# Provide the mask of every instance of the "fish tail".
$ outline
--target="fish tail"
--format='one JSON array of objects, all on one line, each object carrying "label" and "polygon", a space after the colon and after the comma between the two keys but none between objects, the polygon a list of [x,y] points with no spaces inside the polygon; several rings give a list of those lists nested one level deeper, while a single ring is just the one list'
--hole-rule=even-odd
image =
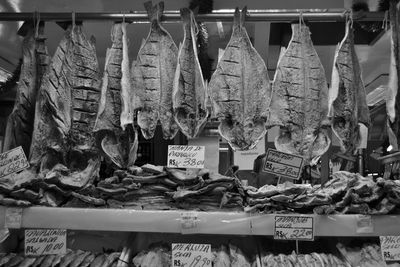
[{"label": "fish tail", "polygon": [[144,6],[147,12],[150,21],[160,21],[161,19],[162,14],[164,10],[164,2],[160,2],[159,4],[154,6],[152,5],[152,1],[148,1],[144,3]]},{"label": "fish tail", "polygon": [[246,17],[247,11],[247,6],[245,6],[242,10],[240,16],[240,26],[243,27],[244,27]]},{"label": "fish tail", "polygon": [[241,16],[240,9],[237,7],[236,7],[234,15],[233,28],[234,29],[236,29],[240,27],[241,21]]},{"label": "fish tail", "polygon": [[180,14],[183,21],[183,22],[190,23],[191,21],[191,10],[187,8],[181,8],[180,10]]}]

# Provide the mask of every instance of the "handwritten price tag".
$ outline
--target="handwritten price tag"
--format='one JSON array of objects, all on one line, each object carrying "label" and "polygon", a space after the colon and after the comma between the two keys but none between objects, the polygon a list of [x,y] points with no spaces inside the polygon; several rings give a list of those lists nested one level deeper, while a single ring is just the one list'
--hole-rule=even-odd
[{"label": "handwritten price tag", "polygon": [[7,207],[5,213],[5,227],[8,228],[13,229],[17,229],[21,228],[22,220],[23,209],[21,208]]},{"label": "handwritten price tag", "polygon": [[174,168],[204,168],[204,162],[205,146],[190,146],[172,145],[168,145],[168,155],[167,166]]},{"label": "handwritten price tag", "polygon": [[0,155],[0,178],[4,177],[16,172],[20,171],[29,167],[29,164],[23,150],[21,146],[18,147],[8,151],[1,154]]},{"label": "handwritten price tag", "polygon": [[303,157],[277,151],[277,150],[269,148],[267,152],[266,159],[264,167],[264,171],[279,176],[288,177],[286,178],[296,179],[296,180],[300,178],[303,162]]},{"label": "handwritten price tag", "polygon": [[62,254],[66,253],[66,229],[31,229],[29,230],[25,230],[25,255],[43,255]]},{"label": "handwritten price tag", "polygon": [[313,217],[301,216],[281,215],[283,216],[275,216],[275,220],[274,239],[292,240],[296,240],[313,241],[314,239],[314,222]]},{"label": "handwritten price tag", "polygon": [[212,261],[211,244],[200,244],[178,243],[172,243],[172,266],[175,267],[212,267]]},{"label": "handwritten price tag", "polygon": [[400,261],[400,236],[380,236],[380,241],[382,257],[383,257],[384,261]]}]

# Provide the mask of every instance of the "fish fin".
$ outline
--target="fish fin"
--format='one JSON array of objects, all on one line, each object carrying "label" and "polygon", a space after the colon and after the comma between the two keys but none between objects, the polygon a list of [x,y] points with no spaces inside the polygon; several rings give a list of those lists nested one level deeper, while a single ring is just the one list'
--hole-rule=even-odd
[{"label": "fish fin", "polygon": [[152,3],[152,1],[148,1],[144,3],[144,6],[147,12],[149,20],[152,21],[160,21],[161,19],[162,14],[163,10],[163,2],[161,2],[157,5],[153,6]]},{"label": "fish fin", "polygon": [[234,15],[233,28],[234,29],[236,29],[240,27],[240,23],[241,17],[240,9],[237,7],[236,7]]},{"label": "fish fin", "polygon": [[240,16],[240,26],[243,27],[244,27],[246,17],[247,13],[247,6],[245,6],[242,10]]},{"label": "fish fin", "polygon": [[128,167],[134,166],[135,163],[137,159],[137,154],[139,142],[138,139],[138,137],[139,139],[137,130],[134,126],[133,128],[134,132],[134,140],[132,144],[130,144],[129,156],[127,166]]},{"label": "fish fin", "polygon": [[101,147],[103,151],[111,161],[119,167],[122,168],[124,167],[124,164],[121,150],[117,140],[114,135],[105,135],[101,142]]}]

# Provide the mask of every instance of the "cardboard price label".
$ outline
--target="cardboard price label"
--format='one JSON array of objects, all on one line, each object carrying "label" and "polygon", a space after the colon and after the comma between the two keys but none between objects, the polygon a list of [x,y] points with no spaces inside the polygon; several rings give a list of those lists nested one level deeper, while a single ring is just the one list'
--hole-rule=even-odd
[{"label": "cardboard price label", "polygon": [[400,236],[380,236],[380,243],[382,256],[385,262],[386,261],[400,261]]},{"label": "cardboard price label", "polygon": [[29,230],[25,230],[25,255],[43,255],[62,254],[66,254],[66,235],[67,231],[64,229],[31,229]]},{"label": "cardboard price label", "polygon": [[204,168],[204,162],[205,146],[194,146],[168,145],[168,152],[167,167],[178,168]]},{"label": "cardboard price label", "polygon": [[302,171],[303,159],[302,157],[286,153],[280,152],[274,149],[269,148],[267,152],[266,159],[264,167],[264,171],[275,175],[289,178],[298,180],[300,178]]},{"label": "cardboard price label", "polygon": [[8,228],[13,229],[17,229],[21,228],[22,220],[23,209],[22,208],[18,208],[8,207],[5,212],[5,227]]},{"label": "cardboard price label", "polygon": [[1,154],[0,155],[0,178],[7,176],[16,172],[20,171],[29,167],[29,164],[23,150],[21,146],[20,146],[8,151]]},{"label": "cardboard price label", "polygon": [[310,216],[301,216],[281,215],[283,216],[277,215],[279,216],[275,216],[275,220],[274,239],[287,240],[295,240],[314,241],[314,218]]},{"label": "cardboard price label", "polygon": [[172,266],[175,267],[212,267],[212,261],[211,244],[201,244],[179,243],[172,243]]}]

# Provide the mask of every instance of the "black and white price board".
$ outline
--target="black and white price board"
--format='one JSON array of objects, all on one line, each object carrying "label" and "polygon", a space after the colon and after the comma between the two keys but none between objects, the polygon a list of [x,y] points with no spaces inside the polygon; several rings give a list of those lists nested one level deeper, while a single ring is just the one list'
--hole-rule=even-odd
[{"label": "black and white price board", "polygon": [[64,229],[30,229],[25,231],[25,255],[29,255],[36,256],[41,255],[64,254],[66,253],[66,235],[67,231]]},{"label": "black and white price board", "polygon": [[181,243],[172,243],[172,267],[212,267],[212,261],[211,244],[203,244]]},{"label": "black and white price board", "polygon": [[384,260],[388,262],[393,261],[400,261],[400,236],[380,236],[380,243],[382,256]]},{"label": "black and white price board", "polygon": [[285,177],[298,180],[301,176],[303,163],[303,158],[300,156],[290,154],[281,152],[274,149],[269,148],[266,155],[266,159],[263,170],[268,173],[270,173],[278,176]]},{"label": "black and white price board", "polygon": [[0,178],[8,176],[20,171],[29,167],[29,164],[26,157],[24,152],[21,146],[15,148],[0,154]]},{"label": "black and white price board", "polygon": [[293,240],[310,241],[314,241],[314,218],[311,216],[303,216],[281,215],[276,215],[275,220],[274,239],[285,240]]},{"label": "black and white price board", "polygon": [[204,168],[205,146],[196,146],[174,145],[168,145],[168,152],[167,167],[174,168]]}]

